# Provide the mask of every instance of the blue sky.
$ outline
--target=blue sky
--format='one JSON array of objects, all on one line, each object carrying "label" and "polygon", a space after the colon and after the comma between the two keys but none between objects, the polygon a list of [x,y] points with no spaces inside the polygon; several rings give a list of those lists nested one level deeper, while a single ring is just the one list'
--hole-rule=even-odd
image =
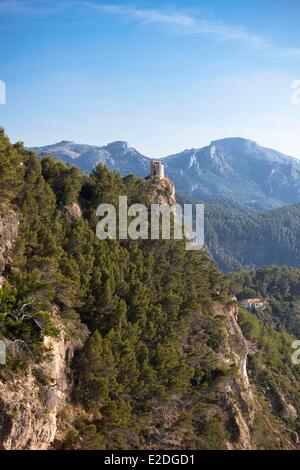
[{"label": "blue sky", "polygon": [[177,152],[187,148],[204,146],[214,139],[232,136],[246,137],[300,158],[300,107],[292,103],[292,82],[300,79],[300,2],[296,0],[268,0],[238,1],[232,0],[116,1],[78,0],[36,1],[0,0],[0,80],[5,81],[7,89],[7,105],[0,105],[0,123],[13,141],[22,140],[27,146],[48,144],[63,140],[100,145],[116,140],[125,140],[147,156],[161,156]]}]

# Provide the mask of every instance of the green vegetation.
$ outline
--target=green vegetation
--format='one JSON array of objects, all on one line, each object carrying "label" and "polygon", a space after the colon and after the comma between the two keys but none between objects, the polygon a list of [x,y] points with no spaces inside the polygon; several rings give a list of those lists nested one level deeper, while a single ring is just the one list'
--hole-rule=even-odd
[{"label": "green vegetation", "polygon": [[[300,297],[300,270],[294,268],[271,266],[251,271],[233,273],[228,276],[231,288],[239,300],[255,296],[261,297],[265,303],[265,308],[254,311],[249,311],[239,308],[239,323],[245,337],[249,342],[250,352],[248,360],[248,368],[251,380],[255,385],[257,390],[261,395],[261,401],[264,407],[264,414],[271,419],[270,406],[274,416],[285,417],[286,421],[285,425],[292,431],[300,432],[299,422],[290,415],[289,405],[293,406],[295,410],[299,410],[300,390],[300,368],[291,361],[293,352],[292,345],[295,339],[299,339],[300,329],[299,301]],[[268,433],[262,416],[257,416],[255,422],[255,429],[258,435],[264,434],[261,438],[261,445],[266,447],[266,438]],[[268,438],[268,448],[274,448],[274,443]]]},{"label": "green vegetation", "polygon": [[267,325],[273,325],[278,331],[284,327],[288,332],[294,335],[298,338],[300,337],[300,270],[295,268],[274,266],[270,266],[252,271],[233,273],[229,275],[232,289],[237,296],[238,300],[255,297],[262,297],[265,301],[265,310],[257,312],[258,317]]},{"label": "green vegetation", "polygon": [[[18,236],[2,276],[5,280],[0,292],[0,336],[10,342],[17,343],[22,353],[19,357],[9,352],[6,366],[1,368],[1,380],[9,380],[16,374],[26,374],[28,365],[32,366],[36,384],[44,391],[52,380],[41,368],[49,353],[43,342],[46,335],[58,339],[61,334],[59,325],[63,325],[70,342],[88,329],[89,334],[83,348],[76,354],[72,367],[74,378],[72,398],[73,414],[68,423],[68,432],[62,446],[66,449],[133,449],[168,446],[171,438],[176,448],[223,449],[234,432],[226,401],[226,387],[233,389],[239,373],[236,358],[245,348],[241,334],[237,345],[232,330],[228,333],[228,315],[233,302],[228,294],[230,286],[240,298],[250,295],[267,297],[269,307],[259,319],[250,312],[240,311],[239,322],[245,336],[253,346],[249,361],[250,377],[261,398],[281,394],[296,407],[300,396],[298,370],[290,364],[292,333],[297,334],[299,326],[296,312],[300,282],[298,270],[270,268],[252,273],[240,273],[225,279],[205,251],[186,251],[184,241],[135,241],[99,240],[95,234],[97,220],[96,209],[102,202],[118,204],[119,195],[127,195],[129,204],[136,202],[150,204],[149,182],[130,175],[124,178],[99,164],[91,175],[82,175],[79,171],[49,157],[40,161],[33,152],[26,149],[19,143],[12,146],[1,130],[0,138],[0,190],[2,195],[1,218],[13,211],[20,222]],[[263,414],[257,417],[256,433],[266,435],[267,423]],[[224,360],[224,348],[235,350],[232,360]],[[76,204],[81,208],[75,217],[69,210]],[[269,448],[277,445],[271,432],[268,443]],[[270,399],[275,413],[276,403]],[[258,447],[264,446],[257,437]],[[232,392],[234,401],[240,398]]]},{"label": "green vegetation", "polygon": [[[291,357],[293,351],[291,347],[294,338],[283,330],[277,331],[271,326],[265,325],[260,321],[250,312],[240,309],[239,318],[239,323],[245,336],[252,343],[252,353],[250,353],[248,363],[248,368],[251,380],[256,386],[257,390],[261,395],[261,400],[266,402],[269,401],[273,415],[287,418],[285,426],[289,425],[289,429],[299,432],[300,430],[298,421],[291,416],[287,405],[293,405],[295,410],[299,409],[300,387],[300,371],[299,366],[292,363]],[[263,425],[262,420],[257,417],[256,422],[259,420],[261,425]],[[265,444],[261,442],[262,448]],[[268,411],[270,416],[270,407]]]},{"label": "green vegetation", "polygon": [[[68,436],[65,446],[87,448],[132,448],[144,446],[152,439],[153,429],[159,429],[160,418],[158,408],[171,406],[171,396],[176,395],[183,403],[192,393],[195,405],[189,406],[188,445],[195,441],[199,447],[213,448],[216,419],[208,420],[206,414],[198,414],[198,402],[201,396],[203,407],[209,396],[207,390],[213,388],[219,381],[206,363],[206,377],[198,391],[191,383],[196,371],[183,350],[183,340],[186,334],[185,325],[191,313],[198,309],[200,319],[204,315],[207,330],[214,331],[211,304],[226,297],[225,281],[204,252],[185,251],[185,242],[169,241],[101,241],[95,236],[96,208],[101,202],[118,203],[118,195],[127,195],[129,202],[151,203],[148,183],[133,176],[122,177],[116,172],[111,172],[101,164],[90,175],[81,175],[78,171],[49,157],[41,161],[30,151],[25,150],[21,144],[11,145],[2,132],[1,137],[2,152],[6,159],[5,174],[9,175],[9,168],[18,165],[23,169],[18,183],[6,201],[6,209],[15,210],[20,220],[19,235],[13,252],[13,263],[7,265],[4,275],[6,281],[1,291],[0,318],[0,335],[12,341],[18,340],[27,357],[39,363],[45,356],[43,341],[45,335],[59,336],[53,312],[57,310],[70,336],[78,334],[83,324],[87,325],[91,333],[74,366],[75,375],[74,402],[83,408],[84,413]],[[221,344],[222,334],[217,331],[200,346],[210,350],[209,340],[213,347],[212,354]],[[81,206],[82,216],[72,218],[64,208],[76,202]],[[48,380],[37,368],[36,381],[43,386]],[[224,445],[225,433],[216,437],[218,448]],[[178,417],[178,428],[183,417],[182,411]],[[19,311],[27,313],[23,318]]]},{"label": "green vegetation", "polygon": [[226,209],[222,209],[216,206],[208,206],[207,214],[206,235],[210,251],[222,270],[229,271],[245,268],[261,267],[267,265],[287,265],[293,267],[300,267],[300,204],[284,207],[256,215],[245,216]]},{"label": "green vegetation", "polygon": [[[293,267],[300,267],[300,204],[280,208],[261,213],[246,213],[237,206],[233,208],[209,203],[205,205],[205,241],[209,251],[221,270],[225,272],[235,271],[270,265],[285,265]],[[191,199],[181,195],[177,200],[180,204],[190,202]]]}]

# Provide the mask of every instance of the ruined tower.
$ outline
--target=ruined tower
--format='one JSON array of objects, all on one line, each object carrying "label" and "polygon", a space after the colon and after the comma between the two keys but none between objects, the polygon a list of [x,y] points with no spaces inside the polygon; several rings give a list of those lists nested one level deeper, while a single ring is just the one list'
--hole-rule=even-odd
[{"label": "ruined tower", "polygon": [[165,179],[164,178],[164,165],[158,160],[152,160],[150,163],[150,172],[151,178]]}]

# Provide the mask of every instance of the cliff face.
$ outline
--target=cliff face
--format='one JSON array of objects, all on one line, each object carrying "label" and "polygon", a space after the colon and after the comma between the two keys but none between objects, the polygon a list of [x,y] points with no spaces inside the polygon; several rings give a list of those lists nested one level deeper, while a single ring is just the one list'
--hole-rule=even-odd
[{"label": "cliff face", "polygon": [[237,322],[238,314],[238,306],[235,301],[228,305],[226,326],[225,327],[225,339],[222,346],[221,360],[227,365],[233,364],[236,368],[236,374],[233,380],[229,380],[225,385],[222,400],[222,405],[227,414],[227,423],[230,439],[227,445],[229,449],[252,449],[253,445],[251,433],[251,429],[253,425],[255,413],[255,402],[252,388],[250,384],[247,370],[248,348],[247,343]]},{"label": "cliff face", "polygon": [[[171,402],[164,406],[158,401],[154,400],[153,406],[156,410],[156,414],[147,431],[150,436],[150,442],[149,449],[184,449],[191,440],[188,426],[184,426],[191,407],[199,408],[199,420],[201,427],[205,421],[208,426],[218,424],[214,429],[212,437],[213,441],[212,448],[219,448],[217,432],[223,433],[224,439],[221,447],[230,450],[248,450],[265,449],[272,443],[270,448],[285,449],[297,449],[299,440],[297,434],[289,429],[287,423],[281,422],[282,414],[270,413],[271,403],[276,397],[276,392],[272,390],[271,397],[262,396],[256,385],[249,374],[248,364],[249,356],[254,353],[253,346],[245,338],[238,323],[239,306],[235,300],[225,304],[217,303],[212,306],[211,314],[219,325],[223,336],[221,345],[218,349],[207,347],[206,341],[208,334],[207,325],[203,312],[195,311],[188,320],[186,326],[186,334],[182,339],[182,349],[185,355],[189,356],[194,369],[198,372],[199,376],[192,379],[195,389],[204,382],[205,357],[211,363],[215,363],[216,367],[214,374],[219,376],[214,385],[207,396],[197,397],[173,394]],[[202,448],[202,444],[198,442],[193,448]],[[285,410],[296,411],[289,408]]]},{"label": "cliff face", "polygon": [[[11,370],[8,375],[1,376],[0,381],[0,448],[5,450],[24,449],[41,450],[50,448],[58,431],[58,412],[69,402],[72,386],[71,362],[75,351],[81,348],[87,335],[87,330],[82,329],[81,336],[70,339],[66,327],[60,319],[58,309],[53,307],[52,318],[53,323],[59,332],[58,338],[44,336],[43,344],[47,352],[45,360],[37,365],[31,360],[26,370],[22,372]],[[12,262],[12,252],[18,234],[19,222],[18,215],[10,209],[0,220],[0,288],[2,289],[5,280],[2,274],[6,266]],[[22,341],[11,341],[5,338],[6,353],[11,359],[22,360],[26,355],[26,348]]]},{"label": "cliff face", "polygon": [[[204,357],[208,357],[208,362],[216,364],[215,372],[220,374],[213,391],[206,401],[205,393],[200,399],[204,404],[200,406],[202,414],[200,421],[208,424],[216,419],[224,432],[225,439],[224,444],[228,450],[238,449],[243,450],[250,450],[256,448],[253,438],[252,432],[255,415],[255,398],[252,387],[250,384],[247,369],[248,346],[237,321],[238,311],[238,303],[234,301],[226,305],[219,303],[214,304],[209,313],[219,325],[223,337],[221,347],[217,349],[208,345],[211,341],[207,342],[208,336],[214,332],[209,331],[208,323],[203,312],[195,311],[188,320],[186,326],[186,333],[182,341],[182,349],[184,354],[191,357],[190,362],[192,366],[197,373],[193,381],[195,389],[204,382],[204,371],[206,366]],[[182,424],[176,429],[176,423],[181,421],[182,416],[188,415],[190,406],[199,407],[199,398],[173,396],[173,402],[158,415],[157,419],[165,422],[165,428],[162,432],[153,434],[151,448],[162,449],[160,448],[179,449],[185,448],[185,441],[188,432]],[[161,408],[156,404],[158,411]]]},{"label": "cliff face", "polygon": [[[216,302],[210,313],[221,326],[223,338],[221,350],[216,351],[207,345],[208,331],[208,323],[203,312],[195,311],[188,320],[186,326],[186,333],[182,339],[182,352],[190,358],[191,367],[197,372],[193,381],[195,390],[204,383],[206,366],[204,357],[208,358],[208,362],[216,364],[215,373],[221,374],[208,398],[204,395],[200,396],[173,395],[171,402],[167,405],[162,406],[158,401],[154,401],[153,406],[156,410],[155,421],[151,423],[149,434],[151,434],[150,449],[186,449],[186,442],[191,439],[188,426],[185,421],[191,407],[199,408],[199,421],[201,427],[205,422],[208,427],[217,420],[219,427],[213,433],[223,428],[225,439],[223,445],[228,449],[251,449],[255,448],[252,438],[252,429],[255,413],[255,400],[248,376],[247,369],[247,361],[248,349],[245,340],[237,322],[238,304],[234,302],[226,306]],[[223,375],[221,371],[234,369],[234,374]],[[218,446],[218,436],[211,436],[216,441],[211,447]],[[196,448],[202,448],[202,443],[197,441]],[[207,432],[203,427],[203,433]]]},{"label": "cliff face", "polygon": [[[297,434],[289,429],[281,418],[289,419],[297,413],[293,406],[286,404],[285,408],[286,414],[277,412],[272,405],[278,394],[276,390],[270,390],[269,395],[264,393],[252,380],[248,366],[249,357],[255,354],[255,345],[245,339],[238,323],[239,307],[237,301],[228,303],[226,310],[225,337],[222,343],[220,359],[226,364],[234,365],[236,372],[233,378],[224,383],[224,387],[220,404],[226,415],[226,424],[229,435],[227,449],[234,449],[253,450],[268,447],[267,441],[269,438],[275,448],[296,449],[299,441]],[[285,402],[285,398],[281,396],[281,402]]]},{"label": "cliff face", "polygon": [[149,193],[151,198],[152,204],[168,204],[170,207],[176,203],[175,191],[175,187],[172,181],[167,178],[161,179],[149,179]]},{"label": "cliff face", "polygon": [[[71,363],[75,350],[83,346],[84,336],[71,342],[67,334],[65,327],[58,318],[57,312],[53,311],[54,324],[60,331],[59,338],[45,337],[44,344],[48,352],[46,360],[39,364],[30,364],[26,373],[20,376],[12,372],[9,378],[0,381],[0,394],[1,398],[0,409],[0,448],[8,450],[20,449],[43,450],[51,448],[58,431],[58,414],[66,406],[70,399],[72,384]],[[13,357],[23,357],[22,344],[6,341],[7,352]]]}]

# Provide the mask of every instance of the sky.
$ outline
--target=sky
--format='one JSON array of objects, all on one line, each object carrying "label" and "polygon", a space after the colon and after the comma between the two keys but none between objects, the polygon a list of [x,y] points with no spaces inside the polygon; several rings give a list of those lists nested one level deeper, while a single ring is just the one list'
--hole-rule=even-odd
[{"label": "sky", "polygon": [[300,0],[173,0],[168,1],[146,0],[85,1],[75,0],[32,1],[0,0],[0,81],[6,85],[6,104],[0,104],[0,123],[13,142],[21,140],[28,146],[39,146],[65,140],[101,146],[116,140],[124,140],[148,157],[158,157],[176,153],[187,148],[198,148],[209,144],[211,140],[237,136],[251,139],[300,159],[300,31],[299,26]]}]

